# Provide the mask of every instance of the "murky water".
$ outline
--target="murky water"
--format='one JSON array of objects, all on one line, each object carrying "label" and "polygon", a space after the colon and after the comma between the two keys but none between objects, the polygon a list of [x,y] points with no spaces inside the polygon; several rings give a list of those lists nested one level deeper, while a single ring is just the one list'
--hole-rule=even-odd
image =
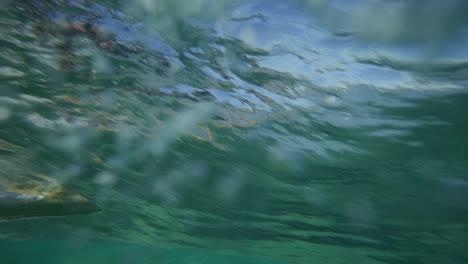
[{"label": "murky water", "polygon": [[159,263],[466,263],[468,238],[468,135],[468,23],[464,11],[468,5],[462,1],[268,1],[264,0],[246,1],[80,1],[5,1],[1,2],[0,38],[0,184],[45,175],[59,185],[84,195],[101,208],[101,212],[82,215],[0,220],[0,249],[5,263],[31,263],[38,251],[49,256],[34,259],[42,263]]}]

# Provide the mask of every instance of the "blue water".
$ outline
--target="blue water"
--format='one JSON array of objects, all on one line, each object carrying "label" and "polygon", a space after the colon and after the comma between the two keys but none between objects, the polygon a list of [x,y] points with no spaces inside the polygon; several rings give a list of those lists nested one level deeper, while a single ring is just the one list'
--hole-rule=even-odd
[{"label": "blue water", "polygon": [[34,175],[46,175],[60,185],[87,196],[103,210],[97,213],[67,216],[0,220],[1,263],[403,263],[467,263],[468,211],[468,133],[468,22],[464,11],[468,6],[464,1],[362,1],[278,1],[274,0],[234,1],[183,0],[83,1],[4,1],[0,3],[0,185]]}]

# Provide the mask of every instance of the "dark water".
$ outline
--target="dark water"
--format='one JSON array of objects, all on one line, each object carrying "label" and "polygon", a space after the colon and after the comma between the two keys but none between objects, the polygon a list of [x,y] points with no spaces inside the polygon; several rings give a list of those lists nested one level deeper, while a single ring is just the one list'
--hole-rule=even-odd
[{"label": "dark water", "polygon": [[2,177],[35,173],[46,175],[94,200],[104,211],[94,214],[63,217],[0,220],[1,263],[373,263],[468,263],[468,174],[468,26],[465,1],[268,1],[264,0],[246,1],[78,1],[2,1],[0,15],[0,172]]}]

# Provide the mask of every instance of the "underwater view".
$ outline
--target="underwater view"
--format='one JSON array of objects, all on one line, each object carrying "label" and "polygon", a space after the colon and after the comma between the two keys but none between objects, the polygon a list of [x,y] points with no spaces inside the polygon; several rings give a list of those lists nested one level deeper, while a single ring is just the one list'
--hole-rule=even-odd
[{"label": "underwater view", "polygon": [[218,0],[4,0],[0,2],[0,263],[36,263],[61,264],[84,263],[303,264],[467,264],[468,256],[468,1],[459,0]]}]

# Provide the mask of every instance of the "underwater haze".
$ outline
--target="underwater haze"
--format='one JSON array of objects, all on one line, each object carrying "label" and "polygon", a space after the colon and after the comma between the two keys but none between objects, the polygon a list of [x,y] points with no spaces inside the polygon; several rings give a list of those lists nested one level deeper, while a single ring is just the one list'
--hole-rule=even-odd
[{"label": "underwater haze", "polygon": [[[45,180],[84,196],[101,210],[97,212],[64,216],[47,215],[38,208],[16,217],[0,217],[0,263],[207,263],[428,264],[468,264],[468,2],[461,0],[221,0],[135,0],[131,1],[43,0],[0,1],[0,199],[25,197],[6,189],[7,183]],[[80,212],[72,203],[66,210]]]}]

